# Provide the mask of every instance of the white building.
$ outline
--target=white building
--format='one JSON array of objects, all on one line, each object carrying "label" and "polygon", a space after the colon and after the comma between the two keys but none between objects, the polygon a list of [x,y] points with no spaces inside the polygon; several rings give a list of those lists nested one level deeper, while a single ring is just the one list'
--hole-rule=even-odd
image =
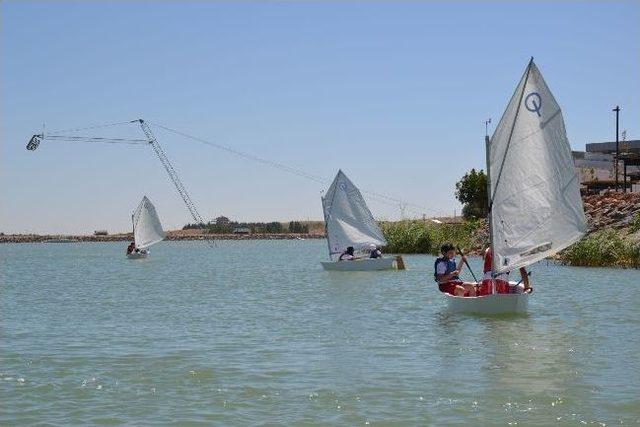
[{"label": "white building", "polygon": [[[592,193],[615,187],[615,142],[587,143],[585,151],[573,151],[574,165],[584,190]],[[619,141],[619,155],[618,178],[620,189],[624,187],[624,182],[628,191],[640,192],[640,140]]]}]

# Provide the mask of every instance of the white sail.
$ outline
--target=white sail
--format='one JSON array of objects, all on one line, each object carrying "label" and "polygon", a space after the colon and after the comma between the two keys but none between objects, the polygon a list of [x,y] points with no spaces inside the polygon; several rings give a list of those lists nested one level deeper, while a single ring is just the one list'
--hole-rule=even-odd
[{"label": "white sail", "polygon": [[359,190],[346,176],[343,172],[339,171],[322,200],[330,255],[343,252],[347,247],[352,246],[357,250],[365,248],[371,244],[382,246],[387,244],[381,231],[366,204]]},{"label": "white sail", "polygon": [[163,240],[165,236],[164,232],[154,206],[148,198],[145,195],[133,214],[134,239],[136,247],[142,249],[150,246]]},{"label": "white sail", "polygon": [[494,273],[504,272],[533,263],[554,254],[580,239],[585,233],[587,228],[577,179],[561,110],[535,64],[531,61],[490,141],[488,157],[492,200],[491,214]]}]

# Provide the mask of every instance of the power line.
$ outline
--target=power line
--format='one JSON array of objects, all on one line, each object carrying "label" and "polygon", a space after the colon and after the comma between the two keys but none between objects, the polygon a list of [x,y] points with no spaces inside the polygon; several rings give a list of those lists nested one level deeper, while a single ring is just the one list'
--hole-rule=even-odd
[{"label": "power line", "polygon": [[[300,169],[262,158],[258,156],[237,150],[228,146],[213,142],[158,123],[149,121],[149,123],[164,130],[194,141],[231,153],[239,157],[254,161],[309,180],[320,184],[327,185],[331,183],[331,180],[309,173]],[[371,190],[362,189],[360,190],[379,202],[389,205],[395,206],[403,210],[409,210],[421,215],[425,212],[437,212],[436,210],[423,206],[379,193]]]}]

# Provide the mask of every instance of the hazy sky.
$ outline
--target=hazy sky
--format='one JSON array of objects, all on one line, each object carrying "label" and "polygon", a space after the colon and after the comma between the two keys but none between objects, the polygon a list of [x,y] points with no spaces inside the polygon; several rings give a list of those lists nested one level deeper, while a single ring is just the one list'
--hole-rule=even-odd
[{"label": "hazy sky", "polygon": [[[632,139],[640,138],[640,2],[348,2],[107,2],[1,2],[2,149],[0,232],[91,232],[96,229],[129,230],[130,215],[144,193],[155,203],[165,228],[177,228],[191,218],[150,147],[44,142],[35,153],[24,150],[29,137],[43,128],[61,129],[143,118],[332,180],[339,167],[360,187],[429,207],[428,215],[451,214],[460,207],[454,199],[454,184],[470,167],[484,168],[484,119],[497,121],[532,55],[562,108],[572,147],[582,150],[585,144],[614,138],[613,105],[622,105],[621,126]],[[323,185],[154,129],[206,220],[222,214],[241,220],[322,219],[320,197]],[[398,206],[381,203],[365,195],[375,216],[390,219],[400,217]],[[132,125],[110,130],[108,136],[143,137],[139,129]],[[98,137],[108,132],[94,130],[84,134]]]}]

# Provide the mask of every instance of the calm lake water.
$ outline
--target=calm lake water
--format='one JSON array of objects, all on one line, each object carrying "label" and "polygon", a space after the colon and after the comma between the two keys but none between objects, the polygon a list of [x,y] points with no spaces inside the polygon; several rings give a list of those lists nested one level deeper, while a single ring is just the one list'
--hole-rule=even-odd
[{"label": "calm lake water", "polygon": [[[360,273],[324,272],[318,262],[326,258],[326,241],[219,242],[215,249],[200,242],[164,242],[156,246],[148,260],[130,261],[124,258],[125,243],[45,244],[1,245],[0,425],[68,424],[363,425],[426,425],[431,424],[518,425],[640,424],[640,271],[572,268],[540,263],[533,268],[534,292],[527,315],[494,318],[449,315],[432,279],[433,256],[405,256],[408,271]],[[480,259],[471,262],[479,273]]]}]

